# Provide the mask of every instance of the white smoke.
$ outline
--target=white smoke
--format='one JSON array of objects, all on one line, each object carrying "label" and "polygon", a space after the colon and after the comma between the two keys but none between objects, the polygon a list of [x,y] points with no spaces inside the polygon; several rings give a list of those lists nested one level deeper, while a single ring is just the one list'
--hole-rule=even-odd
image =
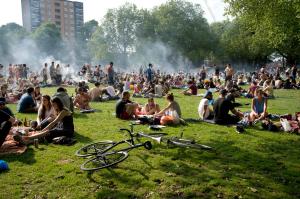
[{"label": "white smoke", "polygon": [[125,70],[126,72],[137,71],[141,66],[144,68],[148,67],[149,63],[153,64],[155,70],[159,69],[162,73],[163,72],[171,73],[180,71],[189,72],[190,69],[193,68],[192,63],[189,59],[182,55],[179,51],[174,49],[160,41],[153,42],[149,41],[143,41],[136,47],[135,51],[130,54],[128,58],[128,66]]}]

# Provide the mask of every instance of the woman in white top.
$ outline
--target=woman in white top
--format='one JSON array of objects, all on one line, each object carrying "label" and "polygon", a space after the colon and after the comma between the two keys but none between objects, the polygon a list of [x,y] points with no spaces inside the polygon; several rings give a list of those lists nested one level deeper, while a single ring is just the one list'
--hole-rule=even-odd
[{"label": "woman in white top", "polygon": [[51,99],[49,95],[43,95],[42,98],[42,102],[40,106],[39,106],[37,119],[38,127],[41,128],[45,127],[45,126],[53,120],[54,116],[54,110],[52,106],[50,101]]},{"label": "woman in white top", "polygon": [[207,91],[204,96],[202,100],[200,102],[198,107],[198,111],[200,119],[204,120],[207,119],[213,119],[213,110],[209,108],[209,100],[212,100],[213,98],[212,92],[208,91]]}]

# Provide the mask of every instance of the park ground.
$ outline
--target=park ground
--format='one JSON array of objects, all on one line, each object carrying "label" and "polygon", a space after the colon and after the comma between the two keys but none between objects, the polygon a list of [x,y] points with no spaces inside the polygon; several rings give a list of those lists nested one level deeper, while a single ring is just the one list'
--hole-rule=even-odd
[{"label": "park ground", "polygon": [[[114,113],[115,101],[90,104],[99,111],[91,114],[81,114],[76,110],[74,117],[77,143],[72,146],[65,146],[49,144],[40,144],[38,149],[31,145],[24,154],[16,156],[4,156],[0,158],[8,162],[10,171],[0,173],[0,198],[6,199],[13,198],[278,198],[283,199],[300,198],[300,136],[281,132],[277,133],[262,130],[259,126],[248,129],[242,134],[236,133],[234,127],[221,126],[199,122],[190,122],[185,126],[173,126],[163,130],[171,136],[178,136],[182,131],[185,138],[192,138],[203,144],[214,147],[214,152],[199,151],[177,148],[169,148],[163,144],[153,143],[153,149],[149,151],[143,148],[131,151],[128,159],[111,169],[105,169],[90,173],[80,170],[80,165],[85,160],[74,156],[76,150],[87,143],[103,140],[118,140],[125,139],[125,135],[119,132],[119,128],[128,127],[129,122],[116,119]],[[269,112],[276,114],[294,113],[300,110],[300,90],[275,90],[276,99],[269,100]],[[191,118],[197,118],[197,108],[201,97],[194,97],[182,96],[178,90],[173,90],[176,99],[181,106],[184,119]],[[36,115],[32,114],[15,114],[19,118],[35,119]],[[55,88],[43,88],[41,93],[53,95]],[[139,125],[135,128],[149,133],[148,126]],[[239,110],[250,111],[250,105],[243,105]],[[243,104],[250,103],[249,99],[236,99]],[[166,105],[166,101],[162,99],[155,100],[162,106]],[[139,98],[135,100],[140,103],[145,103],[147,99]],[[15,113],[17,105],[8,105]],[[74,92],[74,88],[68,88],[69,95]]]}]

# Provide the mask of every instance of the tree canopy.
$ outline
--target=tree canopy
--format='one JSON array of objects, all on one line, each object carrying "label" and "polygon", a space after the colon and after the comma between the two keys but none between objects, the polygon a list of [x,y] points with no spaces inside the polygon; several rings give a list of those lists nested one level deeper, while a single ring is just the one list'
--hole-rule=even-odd
[{"label": "tree canopy", "polygon": [[0,56],[12,63],[17,55],[13,55],[18,46],[28,40],[32,40],[36,45],[30,44],[28,49],[37,48],[35,52],[76,64],[88,63],[92,62],[97,63],[112,61],[120,65],[127,66],[134,63],[138,64],[150,62],[161,62],[176,66],[190,64],[198,66],[208,59],[217,64],[223,64],[227,62],[240,63],[246,63],[251,66],[268,62],[270,55],[276,53],[286,58],[289,64],[300,60],[300,1],[282,0],[224,0],[228,4],[227,13],[233,16],[233,20],[228,20],[209,24],[203,16],[203,11],[200,5],[183,0],[170,0],[152,9],[138,9],[136,5],[130,3],[126,3],[118,8],[108,10],[101,22],[93,20],[84,23],[80,35],[69,41],[61,37],[60,31],[54,24],[44,23],[33,32],[28,34],[23,27],[13,23],[0,27]]}]

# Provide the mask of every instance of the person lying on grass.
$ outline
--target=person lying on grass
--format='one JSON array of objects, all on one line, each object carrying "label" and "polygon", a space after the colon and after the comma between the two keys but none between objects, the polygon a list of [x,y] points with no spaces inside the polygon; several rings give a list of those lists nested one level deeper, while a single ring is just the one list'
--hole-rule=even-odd
[{"label": "person lying on grass", "polygon": [[20,143],[25,145],[30,144],[32,143],[34,139],[45,138],[48,142],[52,142],[53,138],[60,137],[60,136],[73,137],[74,133],[74,129],[73,118],[72,114],[68,109],[63,106],[63,104],[59,98],[54,98],[50,101],[55,111],[56,115],[55,119],[49,124],[41,131],[38,131],[34,134],[30,136],[24,136],[16,135],[15,134],[14,139]]},{"label": "person lying on grass", "polygon": [[251,111],[249,119],[250,122],[254,122],[265,119],[268,114],[267,111],[267,98],[263,97],[264,93],[261,89],[257,89],[255,92],[255,98],[252,99],[251,110]]}]

